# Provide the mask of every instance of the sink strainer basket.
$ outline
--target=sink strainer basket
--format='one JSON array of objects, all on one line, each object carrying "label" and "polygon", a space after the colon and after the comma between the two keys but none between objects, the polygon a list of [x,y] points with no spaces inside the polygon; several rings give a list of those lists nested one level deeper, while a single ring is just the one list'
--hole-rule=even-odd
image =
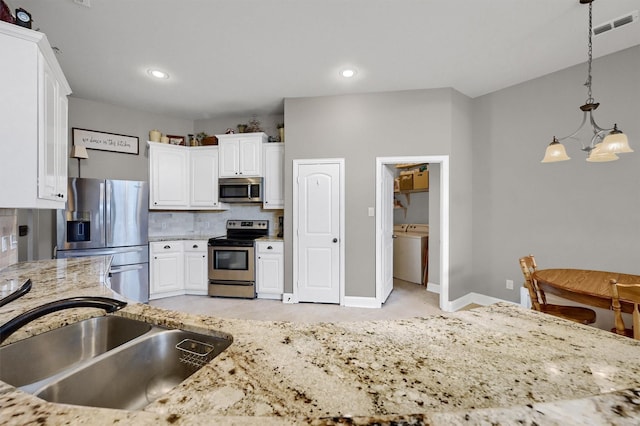
[{"label": "sink strainer basket", "polygon": [[209,344],[189,339],[184,339],[175,346],[181,353],[179,361],[195,368],[200,368],[213,359],[214,355],[213,356],[215,347]]}]

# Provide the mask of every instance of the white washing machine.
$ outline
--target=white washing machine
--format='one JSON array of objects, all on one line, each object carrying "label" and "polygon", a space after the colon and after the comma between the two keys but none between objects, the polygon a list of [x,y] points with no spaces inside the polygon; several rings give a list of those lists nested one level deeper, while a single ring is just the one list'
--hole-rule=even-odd
[{"label": "white washing machine", "polygon": [[425,273],[428,263],[428,246],[429,224],[404,224],[402,225],[394,225],[393,268],[393,277],[402,280],[419,284],[424,284],[426,275]]}]

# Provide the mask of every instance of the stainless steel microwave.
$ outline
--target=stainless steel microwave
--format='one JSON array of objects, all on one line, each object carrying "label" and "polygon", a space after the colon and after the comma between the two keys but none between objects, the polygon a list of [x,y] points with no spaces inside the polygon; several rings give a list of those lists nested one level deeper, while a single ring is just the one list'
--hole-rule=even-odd
[{"label": "stainless steel microwave", "polygon": [[251,203],[256,202],[261,203],[263,200],[263,178],[259,177],[252,178],[229,178],[219,179],[219,202],[244,203]]}]

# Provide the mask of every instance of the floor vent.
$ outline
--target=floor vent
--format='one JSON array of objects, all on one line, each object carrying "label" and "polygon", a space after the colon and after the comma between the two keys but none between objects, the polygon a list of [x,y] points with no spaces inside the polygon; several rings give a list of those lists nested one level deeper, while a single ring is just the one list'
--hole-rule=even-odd
[{"label": "floor vent", "polygon": [[602,24],[598,25],[593,28],[593,35],[596,36],[602,34],[611,30],[619,28],[625,25],[633,23],[638,21],[639,17],[639,12],[636,10],[620,17],[611,20]]}]

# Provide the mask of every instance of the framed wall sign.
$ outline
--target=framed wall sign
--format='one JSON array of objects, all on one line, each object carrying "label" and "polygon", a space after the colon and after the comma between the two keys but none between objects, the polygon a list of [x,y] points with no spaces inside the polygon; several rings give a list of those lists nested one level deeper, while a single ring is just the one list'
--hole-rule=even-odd
[{"label": "framed wall sign", "polygon": [[139,154],[139,137],[123,135],[112,133],[95,131],[86,129],[72,128],[73,145],[83,145],[88,149],[116,152],[137,155]]}]

